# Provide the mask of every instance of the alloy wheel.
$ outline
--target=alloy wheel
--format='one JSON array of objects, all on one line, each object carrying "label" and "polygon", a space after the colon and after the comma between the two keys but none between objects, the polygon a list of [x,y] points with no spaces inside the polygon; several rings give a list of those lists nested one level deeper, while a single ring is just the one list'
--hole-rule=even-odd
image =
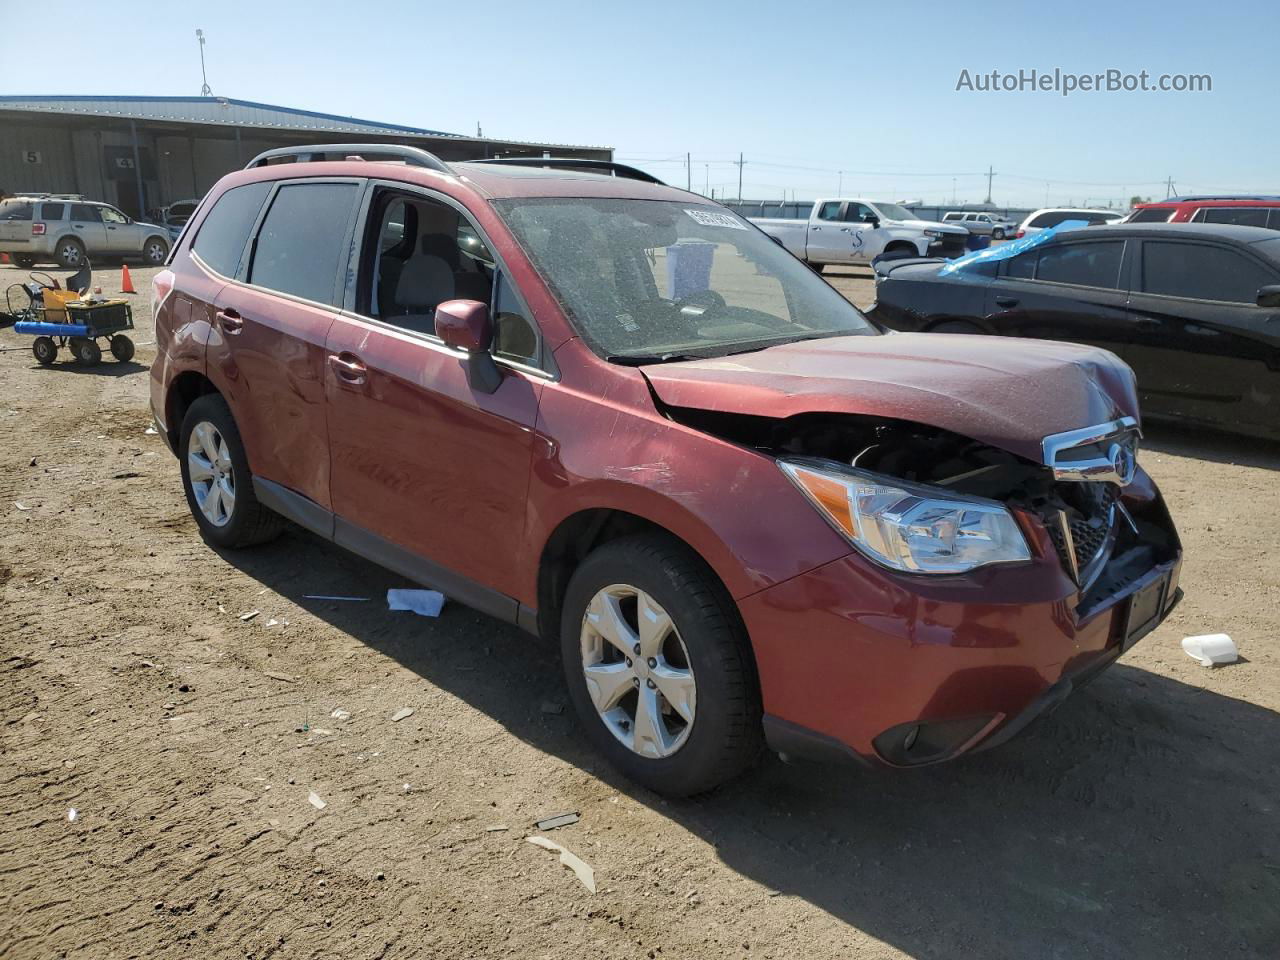
[{"label": "alloy wheel", "polygon": [[229,449],[219,430],[209,421],[201,421],[192,429],[188,443],[187,460],[189,483],[196,503],[206,519],[215,527],[222,527],[231,521],[235,506],[235,475]]},{"label": "alloy wheel", "polygon": [[156,242],[148,243],[145,253],[146,258],[150,263],[159,264],[163,262],[166,255],[166,251],[160,243]]},{"label": "alloy wheel", "polygon": [[588,694],[602,722],[618,741],[640,756],[659,760],[675,753],[686,743],[696,716],[696,683],[685,646],[669,614],[648,593],[628,584],[613,584],[598,591],[588,605],[581,626],[580,645]]},{"label": "alloy wheel", "polygon": [[80,249],[76,244],[68,243],[63,245],[59,253],[59,260],[63,266],[68,267],[77,266],[81,260]]}]

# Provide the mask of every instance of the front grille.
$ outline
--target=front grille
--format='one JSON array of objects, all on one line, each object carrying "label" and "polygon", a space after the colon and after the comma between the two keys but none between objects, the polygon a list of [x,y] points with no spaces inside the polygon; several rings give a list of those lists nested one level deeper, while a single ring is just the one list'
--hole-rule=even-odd
[{"label": "front grille", "polygon": [[[1072,506],[1058,512],[1058,516],[1046,525],[1063,566],[1083,587],[1089,581],[1112,544],[1116,513],[1114,506],[1119,497],[1119,488],[1110,483],[1091,483],[1075,486],[1080,491],[1083,509]],[[1070,539],[1063,529],[1064,520]]]}]

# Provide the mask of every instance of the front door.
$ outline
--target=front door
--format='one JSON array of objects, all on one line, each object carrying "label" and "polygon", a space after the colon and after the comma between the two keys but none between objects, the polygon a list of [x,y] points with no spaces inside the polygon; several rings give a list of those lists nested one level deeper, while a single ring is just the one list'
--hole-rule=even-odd
[{"label": "front door", "polygon": [[110,207],[99,207],[105,228],[105,243],[107,252],[118,255],[137,253],[141,250],[141,239],[138,235],[138,230],[122,212]]},{"label": "front door", "polygon": [[839,201],[828,201],[821,204],[815,217],[809,223],[807,243],[807,258],[813,263],[848,263],[855,259],[855,254],[852,233],[842,215],[844,204]]},{"label": "front door", "polygon": [[868,261],[884,252],[887,242],[887,231],[882,228],[878,211],[863,203],[851,201],[847,205],[844,213],[845,227],[850,236],[854,259],[861,261]]},{"label": "front door", "polygon": [[1132,344],[1126,358],[1136,373],[1144,409],[1157,413],[1231,425],[1276,429],[1276,398],[1280,393],[1280,374],[1276,368],[1275,338],[1280,331],[1280,309],[1258,307],[1256,301],[1259,287],[1280,283],[1280,273],[1251,255],[1229,246],[1173,240],[1143,240],[1131,303]]},{"label": "front door", "polygon": [[[544,377],[509,365],[496,392],[486,393],[471,388],[459,353],[446,347],[434,333],[434,307],[448,299],[492,300],[494,266],[481,232],[457,208],[429,194],[388,188],[375,191],[369,200],[354,307],[336,320],[328,336],[326,380],[336,540],[375,560],[489,612],[512,615],[522,567],[524,516],[538,404]],[[497,349],[536,342],[536,329],[525,320],[527,336],[502,330],[515,316],[503,298]]]},{"label": "front door", "polygon": [[[230,281],[213,297],[214,319],[207,351],[208,373],[224,392],[241,432],[253,475],[299,493],[326,509],[330,503],[330,471],[325,397],[326,339],[335,317],[345,278],[351,225],[361,184],[354,180],[306,180],[281,183],[270,197],[250,245],[241,280]],[[204,225],[194,247],[199,255]]]}]

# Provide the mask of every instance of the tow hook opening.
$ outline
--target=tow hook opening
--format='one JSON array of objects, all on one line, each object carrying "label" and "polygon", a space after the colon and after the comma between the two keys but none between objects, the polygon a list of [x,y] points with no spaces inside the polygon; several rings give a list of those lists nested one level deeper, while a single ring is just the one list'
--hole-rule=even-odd
[{"label": "tow hook opening", "polygon": [[998,719],[998,715],[979,715],[979,716],[936,721],[914,721],[897,725],[879,734],[873,741],[876,751],[884,761],[895,766],[916,766],[948,759],[960,752]]}]

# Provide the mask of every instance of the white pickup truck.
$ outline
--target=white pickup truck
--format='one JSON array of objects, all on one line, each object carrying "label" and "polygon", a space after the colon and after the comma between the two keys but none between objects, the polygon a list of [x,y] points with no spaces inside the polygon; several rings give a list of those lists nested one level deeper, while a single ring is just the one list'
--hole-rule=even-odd
[{"label": "white pickup truck", "polygon": [[807,220],[768,218],[750,218],[753,223],[819,272],[824,265],[871,261],[881,255],[954,257],[965,252],[970,233],[962,226],[916,219],[907,209],[897,204],[858,198],[817,199]]}]

